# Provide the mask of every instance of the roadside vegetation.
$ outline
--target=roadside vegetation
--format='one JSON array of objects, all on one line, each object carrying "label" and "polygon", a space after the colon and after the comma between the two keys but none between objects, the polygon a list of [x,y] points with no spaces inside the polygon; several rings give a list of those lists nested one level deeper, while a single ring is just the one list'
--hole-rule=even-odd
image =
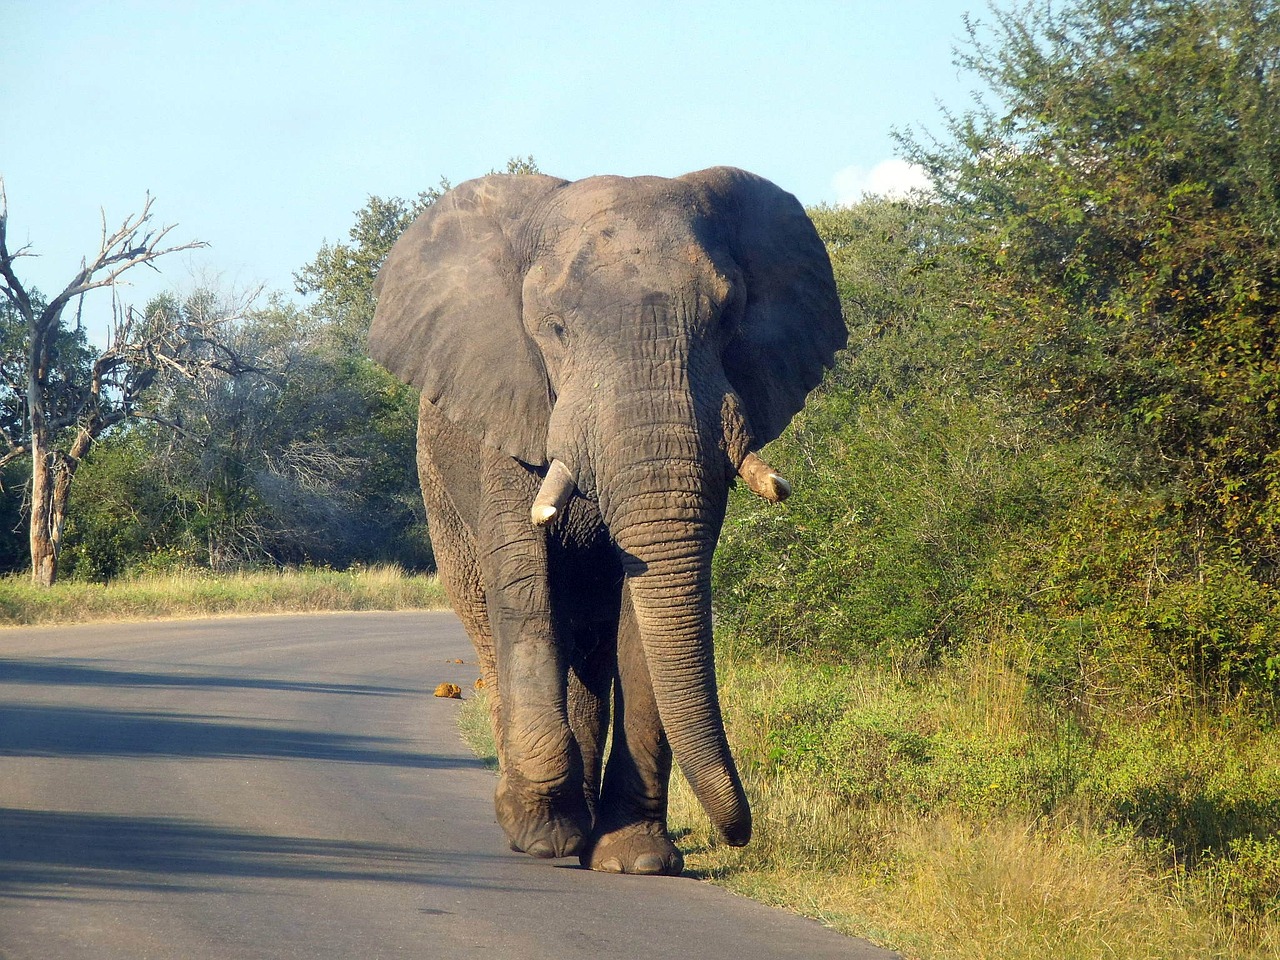
[{"label": "roadside vegetation", "polygon": [[410,574],[395,566],[352,567],[344,571],[313,569],[252,570],[216,575],[203,571],[148,573],[114,579],[107,583],[66,579],[49,588],[35,586],[27,574],[11,574],[0,579],[0,626],[235,615],[368,610],[445,609],[449,606],[442,587],[433,575]]},{"label": "roadside vegetation", "polygon": [[925,670],[899,671],[885,665],[820,662],[731,646],[721,651],[721,690],[730,737],[753,807],[756,836],[743,850],[718,844],[692,791],[678,777],[671,799],[671,824],[690,872],[748,896],[807,914],[848,934],[868,937],[913,958],[1079,958],[1268,958],[1280,955],[1280,836],[1280,738],[1272,726],[1239,717],[1210,717],[1194,711],[1135,720],[1119,717],[1085,723],[1035,689],[1023,670],[991,650],[976,649]]}]

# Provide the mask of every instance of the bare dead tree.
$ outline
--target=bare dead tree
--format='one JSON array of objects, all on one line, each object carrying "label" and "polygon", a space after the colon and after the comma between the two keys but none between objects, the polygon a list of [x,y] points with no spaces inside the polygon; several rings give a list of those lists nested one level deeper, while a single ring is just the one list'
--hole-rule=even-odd
[{"label": "bare dead tree", "polygon": [[[104,212],[99,248],[61,292],[41,307],[15,272],[15,261],[31,254],[30,246],[9,250],[7,197],[0,177],[0,292],[26,327],[20,344],[0,359],[0,384],[24,401],[22,415],[0,422],[0,467],[19,458],[31,457],[30,538],[33,581],[47,587],[55,581],[72,478],[94,441],[113,426],[129,418],[160,418],[142,404],[143,397],[159,378],[195,379],[217,373],[235,375],[251,368],[227,344],[222,330],[238,315],[236,310],[184,311],[155,310],[149,315],[122,306],[114,292],[118,278],[126,271],[172,253],[208,246],[201,241],[164,245],[174,226],[152,227],[152,197],[148,193],[142,209],[109,233]],[[55,342],[66,331],[67,309],[74,301],[77,327],[86,293],[106,286],[113,289],[113,323],[107,345],[73,381],[57,383],[57,403],[53,402]]]}]

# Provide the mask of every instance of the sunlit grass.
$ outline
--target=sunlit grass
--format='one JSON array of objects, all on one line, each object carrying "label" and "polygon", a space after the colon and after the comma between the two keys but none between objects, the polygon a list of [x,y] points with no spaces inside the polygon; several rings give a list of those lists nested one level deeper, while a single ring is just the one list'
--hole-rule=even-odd
[{"label": "sunlit grass", "polygon": [[33,586],[27,577],[18,575],[0,578],[0,625],[17,625],[248,614],[365,610],[442,609],[449,606],[436,577],[409,574],[391,565],[344,570],[300,569],[273,571],[249,571],[217,575],[202,572],[171,572],[118,580],[105,584],[63,580],[47,590]]},{"label": "sunlit grass", "polygon": [[489,767],[496,770],[498,766],[496,745],[491,724],[487,692],[482,689],[475,689],[468,693],[464,693],[464,701],[458,713],[458,723],[463,739],[476,755],[480,759]]},{"label": "sunlit grass", "polygon": [[[1275,791],[1280,782],[1280,738],[1273,730],[1189,732],[1181,750],[1166,745],[1167,730],[1115,729],[1085,741],[1071,723],[1042,708],[1017,673],[969,659],[911,680],[875,668],[817,668],[797,660],[729,655],[719,665],[728,728],[753,808],[755,832],[751,845],[738,850],[719,843],[683,777],[674,777],[669,820],[692,873],[745,895],[809,915],[849,934],[870,938],[913,958],[976,960],[1233,958],[1255,960],[1280,956],[1280,873]],[[1262,838],[1205,858],[1198,868],[1159,831],[1251,831]],[[1167,769],[1140,761],[1115,770],[1124,757],[1157,756]],[[1179,820],[1178,803],[1217,824]]]}]

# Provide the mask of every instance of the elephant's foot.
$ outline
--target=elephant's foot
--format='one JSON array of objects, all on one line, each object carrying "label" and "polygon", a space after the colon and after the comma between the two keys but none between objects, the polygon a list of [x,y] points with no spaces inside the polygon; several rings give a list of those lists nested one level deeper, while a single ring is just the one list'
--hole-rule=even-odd
[{"label": "elephant's foot", "polygon": [[580,854],[587,845],[589,815],[580,793],[576,798],[565,800],[543,797],[523,797],[504,776],[500,778],[495,798],[496,818],[507,834],[511,849],[541,858],[558,858]]},{"label": "elephant's foot", "polygon": [[581,855],[582,865],[596,871],[617,873],[678,876],[683,870],[683,856],[671,841],[663,824],[655,821],[641,821],[631,823],[602,833],[596,837],[590,849]]}]

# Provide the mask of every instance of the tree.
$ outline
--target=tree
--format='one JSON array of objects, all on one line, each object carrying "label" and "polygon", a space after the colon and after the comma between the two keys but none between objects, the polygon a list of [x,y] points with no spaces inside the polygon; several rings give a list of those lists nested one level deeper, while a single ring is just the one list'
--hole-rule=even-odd
[{"label": "tree", "polygon": [[221,569],[260,564],[315,563],[341,568],[357,562],[397,562],[412,568],[429,564],[425,537],[421,537],[421,505],[414,470],[415,397],[364,358],[349,355],[316,317],[292,304],[275,302],[247,314],[230,333],[236,351],[258,358],[264,369],[242,377],[184,382],[165,400],[164,417],[185,423],[184,434],[145,429],[135,432],[181,523],[169,540],[179,555]]},{"label": "tree", "polygon": [[[113,299],[113,320],[105,349],[90,348],[81,325],[84,296],[93,290],[112,286],[129,269],[175,252],[203,247],[199,241],[163,246],[173,226],[151,227],[153,199],[148,195],[142,209],[109,233],[104,215],[99,248],[58,295],[46,302],[17,277],[16,263],[30,248],[9,248],[7,199],[0,180],[0,291],[6,303],[0,406],[0,467],[29,456],[31,468],[29,537],[33,580],[47,587],[55,581],[72,481],[79,465],[96,439],[128,418],[152,416],[143,401],[156,381],[166,378],[199,378],[215,372],[235,374],[245,369],[242,360],[222,342],[221,333],[230,316],[219,313],[199,313],[178,318],[162,308],[141,313]],[[74,320],[66,311],[75,303]]]},{"label": "tree", "polygon": [[979,309],[1029,399],[1067,433],[1106,432],[1124,449],[1129,478],[1149,490],[1161,489],[1177,517],[1196,517],[1205,530],[1274,575],[1280,564],[1280,438],[1274,423],[1280,404],[1280,191],[1280,9],[1274,0],[1071,0],[996,11],[989,43],[974,23],[960,61],[990,88],[979,110],[950,118],[947,139],[929,144],[907,136],[908,152],[932,171],[938,189],[963,224],[964,244],[983,272]]},{"label": "tree", "polygon": [[942,138],[902,137],[909,157],[929,169],[953,238],[947,254],[963,257],[973,278],[964,301],[980,357],[1041,438],[1050,437],[1054,461],[1075,445],[1082,458],[1061,476],[1069,489],[1039,525],[1014,531],[971,609],[997,611],[1024,638],[1041,679],[1085,710],[1128,688],[1149,703],[1274,701],[1280,662],[1273,647],[1280,611],[1280,439],[1275,420],[1280,404],[1280,107],[1280,6],[1273,0],[1039,0],[994,13],[990,24],[973,23],[958,62],[987,86],[975,109],[949,118]]}]

